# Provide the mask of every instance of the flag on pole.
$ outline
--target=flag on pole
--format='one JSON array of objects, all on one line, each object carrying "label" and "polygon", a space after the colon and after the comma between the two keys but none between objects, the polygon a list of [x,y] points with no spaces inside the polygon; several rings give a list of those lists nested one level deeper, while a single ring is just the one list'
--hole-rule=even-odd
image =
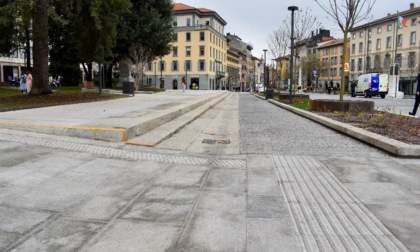
[{"label": "flag on pole", "polygon": [[403,16],[398,16],[397,25],[398,23],[398,28],[408,27],[407,26],[407,19],[402,17]]}]

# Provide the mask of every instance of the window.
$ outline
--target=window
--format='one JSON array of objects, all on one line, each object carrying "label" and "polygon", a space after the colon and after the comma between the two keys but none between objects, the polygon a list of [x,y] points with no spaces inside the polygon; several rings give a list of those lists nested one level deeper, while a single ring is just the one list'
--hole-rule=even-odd
[{"label": "window", "polygon": [[354,38],[355,40],[356,36],[355,32],[352,36],[353,40]]},{"label": "window", "polygon": [[416,43],[416,32],[411,32],[410,37],[410,43],[411,45],[415,45]]},{"label": "window", "polygon": [[360,42],[359,45],[359,53],[363,53],[363,42]]},{"label": "window", "polygon": [[192,70],[191,66],[191,62],[192,61],[188,60],[186,61],[185,62],[185,70],[187,71],[191,71]]},{"label": "window", "polygon": [[396,57],[396,62],[400,67],[402,64],[402,54],[397,54]]},{"label": "window", "polygon": [[176,42],[178,41],[178,35],[179,34],[175,33],[172,35],[174,36],[173,41]]},{"label": "window", "polygon": [[187,57],[191,56],[191,47],[190,46],[186,46],[186,56],[189,56]]},{"label": "window", "polygon": [[149,62],[147,64],[147,71],[152,71],[152,64],[153,63]]},{"label": "window", "polygon": [[177,25],[177,20],[178,19],[174,18],[173,23],[173,27],[176,27]]},{"label": "window", "polygon": [[210,61],[210,71],[213,71],[213,63],[214,62]]},{"label": "window", "polygon": [[205,61],[204,60],[200,60],[199,63],[199,69],[200,71],[204,71],[205,69]]},{"label": "window", "polygon": [[386,42],[386,47],[387,49],[391,48],[391,40],[392,42],[391,37],[387,37]]},{"label": "window", "polygon": [[192,19],[188,18],[186,20],[186,26],[191,26],[191,20]]},{"label": "window", "polygon": [[371,44],[372,44],[370,40],[369,39],[367,46],[367,50],[370,51],[371,51]]},{"label": "window", "polygon": [[381,27],[378,27],[377,30],[377,34],[380,34],[381,32]]},{"label": "window", "polygon": [[186,32],[186,41],[191,41],[191,33],[190,32]]},{"label": "window", "polygon": [[367,72],[368,71],[369,71],[371,63],[371,60],[370,56],[367,56],[366,59],[366,63],[365,64]]},{"label": "window", "polygon": [[205,39],[205,33],[204,32],[200,32],[200,41],[204,41]]},{"label": "window", "polygon": [[355,69],[355,60],[353,59],[351,59],[350,64],[350,71],[354,71]]},{"label": "window", "polygon": [[178,67],[178,61],[173,61],[172,64],[172,71],[178,71],[179,70]]},{"label": "window", "polygon": [[351,49],[351,53],[354,54],[355,54],[355,44],[352,44]]},{"label": "window", "polygon": [[410,68],[414,68],[416,64],[415,65],[416,61],[416,53],[414,52],[409,52],[407,66]]},{"label": "window", "polygon": [[173,47],[173,57],[177,57],[178,55],[178,47]]},{"label": "window", "polygon": [[159,64],[159,71],[165,71],[165,62],[164,61],[160,61]]},{"label": "window", "polygon": [[368,31],[368,38],[371,38],[372,32],[370,28]]},{"label": "window", "polygon": [[417,20],[418,19],[415,18],[411,19],[411,26],[416,26]]},{"label": "window", "polygon": [[376,44],[376,49],[379,50],[381,49],[381,39],[377,39]]},{"label": "window", "polygon": [[397,39],[397,46],[402,46],[402,34],[398,34]]},{"label": "window", "polygon": [[391,59],[390,54],[386,54],[384,60],[384,67],[385,69],[389,69],[390,67]]},{"label": "window", "polygon": [[379,69],[381,65],[381,59],[380,55],[375,55],[374,62],[374,67],[375,69]]},{"label": "window", "polygon": [[324,52],[324,55],[329,55],[329,48],[326,48]]},{"label": "window", "polygon": [[387,31],[390,32],[388,31],[392,31],[392,24],[389,24],[387,27]]},{"label": "window", "polygon": [[205,54],[205,47],[204,46],[200,46],[199,49],[199,54],[200,56],[204,56]]},{"label": "window", "polygon": [[359,38],[363,38],[363,32],[359,32]]},{"label": "window", "polygon": [[361,71],[363,66],[361,65],[363,65],[362,60],[362,58],[358,58],[357,70],[360,71]]}]

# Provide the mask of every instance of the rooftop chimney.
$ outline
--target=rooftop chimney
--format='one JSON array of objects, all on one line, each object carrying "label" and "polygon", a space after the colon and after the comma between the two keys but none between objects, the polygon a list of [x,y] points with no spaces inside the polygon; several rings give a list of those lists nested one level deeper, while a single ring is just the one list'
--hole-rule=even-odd
[{"label": "rooftop chimney", "polygon": [[415,7],[415,3],[410,3],[410,9],[413,9]]}]

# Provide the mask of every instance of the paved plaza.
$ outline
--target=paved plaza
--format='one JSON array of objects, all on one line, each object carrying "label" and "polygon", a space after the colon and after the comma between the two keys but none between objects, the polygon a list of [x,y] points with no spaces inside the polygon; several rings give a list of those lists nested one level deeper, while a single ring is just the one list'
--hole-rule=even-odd
[{"label": "paved plaza", "polygon": [[[0,113],[0,251],[420,251],[420,158],[400,158],[333,130],[247,93],[233,93],[222,91],[188,91],[173,91],[157,94],[141,94],[117,100]],[[415,100],[373,99],[377,108],[391,108],[402,113],[408,112]],[[313,95],[313,99],[338,98],[332,95]]]}]

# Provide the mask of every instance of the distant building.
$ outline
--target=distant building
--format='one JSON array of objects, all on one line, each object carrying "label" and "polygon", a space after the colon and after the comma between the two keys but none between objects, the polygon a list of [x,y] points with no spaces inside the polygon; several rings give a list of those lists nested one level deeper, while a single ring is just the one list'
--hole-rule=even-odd
[{"label": "distant building", "polygon": [[306,67],[302,65],[306,60],[309,55],[318,55],[318,43],[328,41],[334,39],[330,35],[330,31],[325,29],[319,29],[315,32],[311,31],[311,37],[305,39],[296,43],[295,48],[298,51],[297,56],[295,59],[297,68],[295,70],[298,72],[296,77],[298,82],[297,81],[298,86],[303,86],[303,87],[307,86],[309,81],[308,77],[314,69],[310,69],[310,67]]},{"label": "distant building", "polygon": [[[325,84],[326,80],[329,84],[332,80],[335,86],[337,84],[342,85],[343,84],[347,86],[348,82],[348,71],[345,71],[345,83],[341,83],[342,64],[343,60],[341,56],[343,55],[343,39],[335,39],[324,43],[318,47],[318,55],[320,61],[319,78],[319,82],[324,83],[323,87],[325,88]],[[347,61],[348,61],[349,57],[349,51],[348,49],[346,57]],[[347,42],[347,49],[349,44],[349,39]],[[348,62],[344,63],[347,63],[348,66]]]},{"label": "distant building", "polygon": [[0,83],[8,84],[7,83],[7,77],[10,76],[14,79],[18,79],[20,77],[20,73],[26,69],[26,55],[24,49],[19,49],[21,50],[15,50],[9,54],[5,55],[0,55]]},{"label": "distant building", "polygon": [[[181,89],[181,81],[183,76],[186,76],[187,82],[187,89],[213,90],[220,89],[227,86],[226,69],[227,71],[227,40],[224,34],[224,28],[227,23],[223,18],[218,15],[215,11],[204,8],[196,8],[180,3],[175,3],[173,9],[173,15],[174,19],[173,26],[175,35],[172,45],[172,52],[153,62],[150,62],[146,70],[147,81],[153,85],[159,85],[167,89]],[[155,78],[158,83],[154,83]]]},{"label": "distant building", "polygon": [[237,84],[240,91],[244,91],[249,88],[252,80],[252,76],[250,70],[252,58],[252,52],[253,48],[250,44],[243,42],[241,38],[234,34],[228,33],[226,35],[229,45],[229,49],[238,52],[239,57],[240,69],[239,73],[240,73],[239,81]]},{"label": "distant building", "polygon": [[[413,93],[415,79],[420,69],[420,43],[419,39],[420,27],[420,7],[415,7],[414,3],[411,3],[408,10],[393,14],[356,27],[351,30],[350,55],[350,80],[355,80],[361,74],[373,72],[393,74],[393,68],[395,62],[396,66],[396,72],[399,76],[399,90],[406,95],[412,95]],[[397,16],[405,17],[407,27],[397,28]]]}]

